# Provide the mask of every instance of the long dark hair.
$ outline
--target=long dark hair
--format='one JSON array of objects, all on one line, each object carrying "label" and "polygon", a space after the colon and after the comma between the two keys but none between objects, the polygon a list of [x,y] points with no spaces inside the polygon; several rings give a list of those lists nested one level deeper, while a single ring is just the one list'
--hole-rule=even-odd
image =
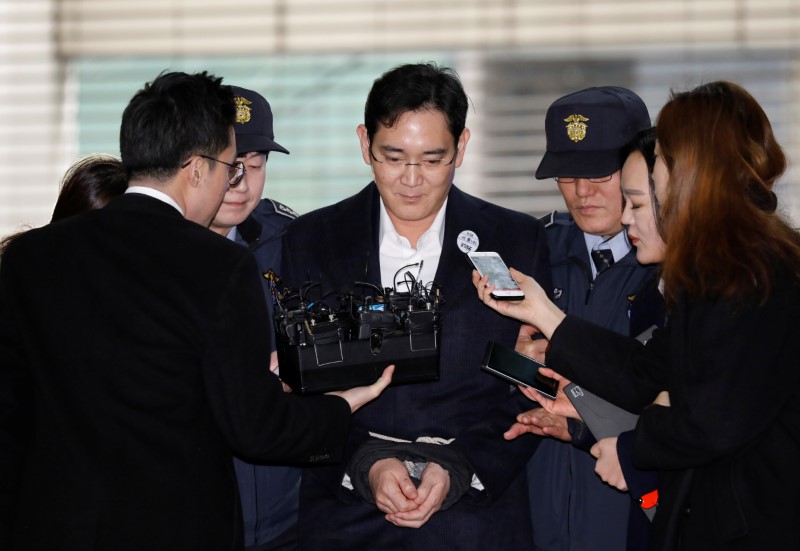
[{"label": "long dark hair", "polygon": [[[62,179],[60,190],[51,218],[52,222],[86,211],[102,208],[114,198],[124,193],[128,185],[126,174],[120,159],[110,155],[97,153],[85,156],[79,159],[69,167]],[[7,236],[0,241],[0,255],[7,248],[10,243],[30,229],[29,228]]]},{"label": "long dark hair", "polygon": [[52,214],[51,222],[85,211],[102,208],[114,198],[124,193],[128,185],[127,178],[121,160],[111,155],[99,154],[93,154],[82,158],[77,161],[68,169],[63,178],[60,192]]}]

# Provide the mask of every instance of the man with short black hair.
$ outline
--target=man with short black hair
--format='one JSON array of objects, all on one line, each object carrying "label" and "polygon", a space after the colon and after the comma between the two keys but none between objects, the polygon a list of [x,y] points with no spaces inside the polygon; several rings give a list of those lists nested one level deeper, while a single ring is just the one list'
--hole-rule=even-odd
[{"label": "man with short black hair", "polygon": [[357,282],[403,291],[410,264],[418,284],[439,288],[443,301],[438,380],[395,386],[356,418],[344,465],[305,469],[301,485],[300,548],[304,550],[408,549],[416,551],[518,549],[530,544],[531,537],[524,466],[537,445],[537,438],[504,441],[502,435],[511,420],[531,403],[506,382],[479,369],[489,339],[513,347],[520,325],[487,309],[477,299],[471,284],[471,266],[464,253],[475,249],[499,252],[508,264],[550,282],[543,225],[531,216],[505,209],[464,193],[453,184],[456,169],[462,164],[471,132],[465,127],[468,99],[455,73],[431,64],[409,64],[393,68],[375,81],[366,101],[364,123],[357,127],[363,161],[373,169],[374,181],[352,197],[302,216],[289,226],[283,245],[283,274],[286,285],[297,288],[311,277],[323,288],[344,291]]},{"label": "man with short black hair", "polygon": [[232,451],[262,461],[332,462],[341,456],[351,412],[379,394],[389,381],[389,372],[372,386],[345,391],[336,396],[300,398],[283,392],[279,382],[267,371],[271,330],[252,254],[207,229],[227,189],[243,177],[243,167],[237,163],[233,127],[235,109],[231,89],[209,74],[164,73],[135,94],[122,115],[119,150],[131,187],[106,207],[74,216],[21,235],[6,249],[0,269],[0,548],[14,550],[91,549],[99,551],[140,551],[144,549],[241,550],[242,546],[241,512],[233,474]]}]

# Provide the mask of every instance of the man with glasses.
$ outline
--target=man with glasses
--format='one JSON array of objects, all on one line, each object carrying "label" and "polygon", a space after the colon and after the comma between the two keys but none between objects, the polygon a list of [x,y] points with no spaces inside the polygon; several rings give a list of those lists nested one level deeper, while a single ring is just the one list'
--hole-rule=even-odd
[{"label": "man with glasses", "polygon": [[[559,98],[548,109],[545,120],[546,152],[536,172],[537,179],[555,178],[569,213],[552,213],[545,218],[552,274],[552,299],[562,310],[627,335],[630,329],[629,310],[632,299],[654,275],[654,268],[639,265],[621,222],[623,202],[620,183],[623,148],[639,131],[651,126],[647,108],[638,96],[626,88],[607,86],[581,90]],[[528,468],[535,550],[568,551],[587,549],[625,551],[630,503],[629,496],[603,483],[594,471],[595,459],[585,450],[559,440],[547,439],[541,443]],[[535,356],[539,344],[521,338],[517,350]],[[586,434],[582,425],[569,419],[571,435]],[[647,523],[644,513],[633,511],[632,521]]]},{"label": "man with glasses", "polygon": [[[244,164],[240,161],[236,161],[232,163],[206,155],[198,154],[199,157],[227,166],[228,183],[225,189],[226,193],[230,188],[238,186],[244,176],[245,172]],[[181,165],[181,169],[186,168],[192,162],[191,158]]]},{"label": "man with glasses", "polygon": [[357,129],[363,159],[375,177],[362,191],[340,202],[299,217],[288,228],[283,247],[283,280],[294,288],[310,279],[319,280],[322,290],[351,291],[356,281],[406,292],[405,282],[410,276],[423,285],[439,287],[444,300],[438,381],[393,386],[378,401],[356,418],[343,465],[305,469],[301,485],[299,530],[301,550],[412,549],[416,551],[522,549],[531,542],[524,466],[538,442],[533,438],[505,442],[501,435],[515,416],[531,404],[507,383],[479,369],[488,339],[513,347],[520,325],[481,306],[471,285],[471,267],[465,253],[471,250],[498,251],[507,263],[550,282],[544,229],[538,220],[467,195],[452,183],[463,161],[471,132],[465,127],[468,99],[455,73],[431,64],[400,65],[376,79],[366,101],[364,121]]},{"label": "man with glasses", "polygon": [[[236,137],[237,161],[245,170],[243,178],[227,190],[219,209],[209,227],[213,231],[249,249],[255,257],[260,275],[272,270],[280,274],[281,239],[286,227],[297,216],[292,209],[271,199],[262,199],[267,173],[266,166],[270,152],[290,153],[287,149],[275,142],[272,111],[269,102],[255,91],[233,86],[234,102],[237,109],[234,127]],[[297,467],[255,464],[235,457],[234,462],[243,512],[246,551],[270,551],[292,549],[296,547],[297,538],[295,526],[297,521],[298,497],[301,470]],[[273,311],[273,301],[268,278],[260,277],[271,320]],[[273,343],[270,367],[273,372],[277,370],[277,354]]]},{"label": "man with glasses", "polygon": [[243,171],[235,162],[233,93],[211,74],[163,73],[135,94],[122,115],[119,150],[131,186],[107,206],[24,233],[9,246],[0,265],[0,548],[6,550],[93,549],[99,551],[139,551],[145,549],[239,550],[243,548],[241,511],[234,476],[232,452],[261,461],[325,462],[340,458],[352,413],[388,385],[389,373],[374,385],[325,396],[299,398],[283,392],[279,381],[267,371],[272,333],[252,253],[207,230],[229,186],[237,184]]}]

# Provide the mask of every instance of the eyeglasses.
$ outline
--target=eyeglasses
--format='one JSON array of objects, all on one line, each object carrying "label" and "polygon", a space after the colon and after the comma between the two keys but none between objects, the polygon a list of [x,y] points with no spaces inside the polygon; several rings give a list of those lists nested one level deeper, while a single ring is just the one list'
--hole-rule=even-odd
[{"label": "eyeglasses", "polygon": [[[232,188],[236,187],[241,182],[246,171],[245,168],[244,163],[240,161],[236,161],[232,164],[206,155],[199,154],[197,156],[210,160],[221,163],[229,167],[228,172],[228,186]],[[190,160],[184,163],[180,168],[185,168],[192,161]]]},{"label": "eyeglasses", "polygon": [[557,183],[570,184],[575,183],[579,179],[585,179],[592,183],[603,183],[607,182],[611,180],[614,174],[610,174],[610,175],[597,178],[585,178],[563,177],[556,177],[555,179]]},{"label": "eyeglasses", "polygon": [[412,163],[401,157],[382,155],[382,160],[380,160],[374,155],[371,145],[369,150],[371,158],[376,162],[387,166],[385,167],[394,172],[404,171],[406,166],[416,166],[427,172],[434,173],[443,168],[453,164],[459,151],[455,151],[451,160],[447,162],[443,159],[423,159],[416,163]]}]

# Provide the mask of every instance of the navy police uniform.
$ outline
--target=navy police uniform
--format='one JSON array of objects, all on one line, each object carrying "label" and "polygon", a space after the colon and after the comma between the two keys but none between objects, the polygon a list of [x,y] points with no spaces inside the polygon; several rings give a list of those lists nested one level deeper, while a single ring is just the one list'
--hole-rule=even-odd
[{"label": "navy police uniform", "polygon": [[[594,472],[595,459],[585,451],[567,443],[552,439],[544,439],[528,465],[528,477],[532,511],[532,520],[538,549],[557,550],[606,549],[626,549],[627,531],[619,528],[626,526],[630,508],[630,496],[605,484]],[[544,218],[550,254],[552,280],[551,299],[565,312],[625,335],[630,333],[630,310],[637,293],[653,279],[656,267],[639,265],[633,249],[593,279],[590,259],[583,233],[568,213],[552,213]],[[579,532],[569,529],[576,525],[583,527]]]},{"label": "navy police uniform", "polygon": [[[296,524],[297,518],[301,469],[295,467],[252,464],[238,458],[233,458],[243,511],[245,534],[245,545],[249,548],[273,541]],[[272,199],[262,199],[248,218],[237,227],[236,242],[248,248],[254,255],[261,274],[271,269],[276,273],[280,274],[281,242],[287,226],[298,215],[290,208]],[[262,277],[262,283],[271,319],[273,312],[273,300],[268,280]]]},{"label": "navy police uniform", "polygon": [[[294,210],[283,204],[271,199],[266,198],[261,200],[246,220],[237,226],[236,242],[247,247],[255,256],[261,274],[271,269],[277,274],[280,274],[281,247],[281,241],[288,224],[298,216]],[[268,280],[264,277],[262,281],[270,315],[273,311],[273,299]]]}]

